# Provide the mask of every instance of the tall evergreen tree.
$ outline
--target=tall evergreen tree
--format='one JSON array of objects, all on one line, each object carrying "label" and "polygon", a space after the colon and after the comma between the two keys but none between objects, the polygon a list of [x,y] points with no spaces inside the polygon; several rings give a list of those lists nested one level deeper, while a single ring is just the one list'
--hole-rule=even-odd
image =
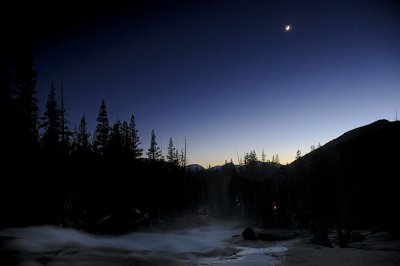
[{"label": "tall evergreen tree", "polygon": [[130,124],[129,126],[130,130],[132,145],[132,152],[133,158],[134,160],[139,158],[142,156],[143,152],[143,149],[139,147],[141,143],[139,139],[138,130],[136,129],[136,125],[134,115],[131,116]]},{"label": "tall evergreen tree", "polygon": [[151,133],[151,137],[150,146],[147,153],[148,158],[152,161],[161,160],[162,158],[161,150],[156,141],[156,136],[154,130],[154,128]]},{"label": "tall evergreen tree", "polygon": [[61,91],[60,102],[59,113],[60,137],[61,151],[67,153],[69,148],[70,142],[71,133],[68,126],[68,121],[66,117],[66,110],[64,98],[64,92],[63,83],[61,83]]},{"label": "tall evergreen tree", "polygon": [[184,148],[185,149],[181,150],[180,159],[179,158],[180,164],[183,168],[186,167],[187,163],[187,144],[186,139],[185,137]]},{"label": "tall evergreen tree", "polygon": [[121,127],[122,146],[122,150],[125,155],[130,156],[132,153],[132,142],[130,130],[129,126],[127,122],[128,121],[123,121]]},{"label": "tall evergreen tree", "polygon": [[263,148],[261,156],[261,160],[263,163],[266,162],[266,155],[264,151],[264,150]]},{"label": "tall evergreen tree", "polygon": [[174,164],[178,164],[178,159],[176,151],[176,149],[173,142],[172,137],[170,137],[167,153],[166,159],[167,157],[167,162]]},{"label": "tall evergreen tree", "polygon": [[41,126],[44,130],[41,140],[41,142],[44,148],[49,151],[57,151],[59,147],[60,125],[59,111],[57,107],[57,103],[56,99],[54,83],[52,83],[51,88],[46,104],[44,115],[42,119],[43,121]]},{"label": "tall evergreen tree", "polygon": [[279,156],[277,153],[274,157],[274,154],[272,157],[272,161],[271,162],[276,164],[280,164]]},{"label": "tall evergreen tree", "polygon": [[109,122],[108,118],[107,111],[104,99],[103,99],[100,107],[99,114],[97,119],[97,123],[93,136],[93,147],[96,152],[101,156],[103,156],[106,150],[109,140],[109,130],[110,132]]},{"label": "tall evergreen tree", "polygon": [[110,140],[109,147],[111,154],[113,154],[118,155],[122,153],[123,147],[122,137],[121,130],[121,124],[120,120],[117,119],[115,123],[114,123],[110,133]]},{"label": "tall evergreen tree", "polygon": [[83,115],[80,121],[80,122],[76,135],[76,140],[77,150],[80,152],[86,152],[90,151],[90,144],[89,142],[90,134],[87,128],[87,124],[86,122],[85,115]]},{"label": "tall evergreen tree", "polygon": [[21,62],[16,69],[15,74],[14,86],[15,94],[15,111],[16,109],[15,122],[16,126],[15,131],[18,143],[24,147],[24,148],[36,146],[38,142],[38,110],[36,94],[36,79],[37,73],[33,68],[33,59],[32,55],[27,55]]}]

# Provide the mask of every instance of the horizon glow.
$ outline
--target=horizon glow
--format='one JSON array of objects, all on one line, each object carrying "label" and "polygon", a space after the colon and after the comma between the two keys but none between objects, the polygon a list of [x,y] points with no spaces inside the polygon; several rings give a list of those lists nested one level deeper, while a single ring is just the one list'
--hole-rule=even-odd
[{"label": "horizon glow", "polygon": [[[38,98],[42,114],[52,80],[57,84],[63,81],[71,129],[85,113],[90,132],[93,132],[101,100],[105,99],[111,124],[117,119],[129,121],[130,115],[134,114],[144,154],[148,149],[151,129],[155,130],[158,143],[165,153],[171,136],[180,151],[187,138],[189,163],[198,163],[204,167],[220,165],[232,159],[237,165],[237,157],[243,157],[245,153],[255,150],[259,159],[263,148],[269,161],[277,153],[282,164],[291,163],[298,149],[304,154],[309,153],[311,145],[324,144],[351,129],[368,124],[380,119],[394,120],[396,111],[400,109],[400,21],[400,7],[389,1],[372,2],[366,1],[323,3],[256,3],[220,1],[206,4],[201,2],[176,5],[168,4],[113,14],[106,18],[36,42],[35,51],[38,74]],[[286,20],[297,26],[295,31],[281,31]]]}]

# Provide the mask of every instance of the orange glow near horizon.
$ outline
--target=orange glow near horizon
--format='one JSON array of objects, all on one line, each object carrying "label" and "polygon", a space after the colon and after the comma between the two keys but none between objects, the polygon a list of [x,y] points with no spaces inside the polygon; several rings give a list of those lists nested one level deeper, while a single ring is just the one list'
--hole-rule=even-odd
[{"label": "orange glow near horizon", "polygon": [[[225,164],[225,162],[229,162],[228,163],[232,160],[235,165],[238,165],[238,159],[236,154],[232,154],[232,157],[226,158],[225,160],[221,160],[220,157],[216,156],[213,159],[211,156],[207,158],[198,158],[193,154],[191,158],[189,158],[189,160],[188,164],[198,164],[207,169],[210,165],[212,167],[217,166],[221,166]],[[295,154],[291,155],[287,155],[281,154],[278,153],[280,164],[285,165],[290,163],[293,162],[295,158]],[[266,160],[267,161],[271,161],[272,159],[272,155],[268,154],[267,153]],[[256,150],[258,159],[261,161],[261,151],[259,154]],[[244,157],[244,154],[240,155],[239,153],[239,157],[242,161]]]}]

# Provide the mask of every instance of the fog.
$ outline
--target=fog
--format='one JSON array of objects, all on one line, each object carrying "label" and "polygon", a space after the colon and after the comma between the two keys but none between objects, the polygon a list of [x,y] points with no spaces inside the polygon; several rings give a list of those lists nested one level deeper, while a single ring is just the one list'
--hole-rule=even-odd
[{"label": "fog", "polygon": [[283,262],[286,249],[285,242],[246,241],[240,235],[243,228],[232,222],[218,222],[210,225],[165,232],[138,232],[117,236],[96,236],[71,229],[48,226],[4,229],[0,231],[0,236],[4,242],[4,249],[16,256],[17,260],[16,264],[24,266],[45,265],[59,266],[64,265],[98,265],[102,266],[115,265],[216,265],[220,264],[229,265],[278,265]]}]

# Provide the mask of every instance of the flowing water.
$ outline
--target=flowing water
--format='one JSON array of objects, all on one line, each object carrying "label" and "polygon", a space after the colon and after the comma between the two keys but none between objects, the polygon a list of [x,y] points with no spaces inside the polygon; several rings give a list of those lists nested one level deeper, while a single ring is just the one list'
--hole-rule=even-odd
[{"label": "flowing water", "polygon": [[70,229],[47,226],[5,229],[0,231],[0,236],[3,240],[3,254],[12,254],[13,263],[23,266],[36,266],[41,265],[58,266],[71,265],[84,266],[95,265],[99,266],[120,265],[217,265],[221,264],[228,265],[278,265],[282,263],[286,249],[285,242],[247,241],[243,240],[240,234],[243,227],[236,226],[232,223],[225,222],[193,228],[164,232],[137,232],[119,236],[97,236]]}]

